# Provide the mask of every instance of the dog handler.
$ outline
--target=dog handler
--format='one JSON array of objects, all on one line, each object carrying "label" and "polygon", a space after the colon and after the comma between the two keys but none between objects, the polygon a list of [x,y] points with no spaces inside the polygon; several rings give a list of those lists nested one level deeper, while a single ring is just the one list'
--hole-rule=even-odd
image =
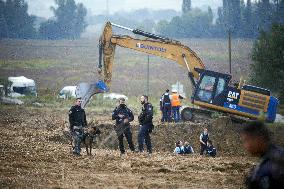
[{"label": "dog handler", "polygon": [[72,135],[72,138],[73,136],[75,142],[75,146],[73,152],[74,155],[80,155],[81,150],[81,146],[80,145],[84,135],[84,128],[87,127],[86,115],[84,110],[85,109],[81,108],[81,102],[82,102],[81,98],[77,98],[75,102],[75,105],[70,108],[69,113],[70,131]]}]

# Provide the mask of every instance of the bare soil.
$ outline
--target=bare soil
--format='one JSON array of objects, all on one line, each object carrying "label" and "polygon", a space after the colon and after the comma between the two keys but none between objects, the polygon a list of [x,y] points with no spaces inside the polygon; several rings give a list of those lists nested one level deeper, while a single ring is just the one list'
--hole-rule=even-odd
[{"label": "bare soil", "polygon": [[[1,132],[0,143],[0,188],[140,188],[244,188],[243,181],[245,175],[258,160],[248,157],[243,150],[239,139],[238,130],[241,125],[232,123],[229,118],[224,117],[213,120],[205,125],[196,123],[160,124],[156,122],[156,126],[152,136],[154,151],[152,155],[132,153],[128,152],[124,157],[120,157],[120,153],[117,149],[117,141],[113,131],[113,123],[110,119],[110,112],[103,115],[88,113],[88,119],[96,119],[96,124],[103,132],[97,140],[92,156],[87,156],[84,148],[80,157],[73,156],[70,152],[70,143],[63,133],[67,123],[67,110],[52,108],[43,108],[1,105],[0,112],[0,128]],[[208,127],[210,135],[218,151],[217,158],[204,157],[199,155],[198,136],[204,126]],[[173,155],[174,142],[178,140],[189,141],[196,153],[192,155]],[[132,126],[134,142],[137,145],[137,125],[135,121]],[[284,129],[278,129],[278,140],[283,146],[284,142],[282,138]]]}]

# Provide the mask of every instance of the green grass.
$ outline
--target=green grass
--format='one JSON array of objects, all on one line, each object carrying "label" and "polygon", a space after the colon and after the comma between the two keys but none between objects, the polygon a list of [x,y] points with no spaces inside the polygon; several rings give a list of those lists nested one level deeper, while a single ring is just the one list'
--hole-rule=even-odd
[{"label": "green grass", "polygon": [[214,62],[223,62],[228,60],[228,55],[224,53],[225,54],[221,54],[217,52],[204,52],[200,53],[201,58],[202,57],[207,57],[205,58],[209,59]]},{"label": "green grass", "polygon": [[48,59],[40,59],[22,60],[15,60],[11,59],[5,60],[6,59],[1,59],[0,62],[0,69],[23,69],[40,70],[44,70],[48,68],[55,67],[62,67],[70,65],[65,61],[56,60]]},{"label": "green grass", "polygon": [[[54,92],[47,90],[44,94],[42,90],[41,93],[42,93],[39,97],[33,96],[28,96],[20,97],[19,99],[23,101],[24,101],[25,105],[28,106],[36,106],[35,103],[39,103],[43,107],[49,107],[57,109],[69,109],[74,103],[74,98],[69,99],[65,100],[64,99],[60,99],[55,95],[51,94]],[[103,98],[103,94],[97,94],[92,97],[86,107],[87,111],[92,111],[98,113],[109,113],[113,111],[116,106],[118,106],[118,100],[105,99]],[[127,106],[135,113],[139,113],[141,110],[140,96],[131,96],[126,102]],[[155,98],[150,98],[150,101],[154,108],[154,115],[156,115],[160,114],[159,105],[159,99]]]}]

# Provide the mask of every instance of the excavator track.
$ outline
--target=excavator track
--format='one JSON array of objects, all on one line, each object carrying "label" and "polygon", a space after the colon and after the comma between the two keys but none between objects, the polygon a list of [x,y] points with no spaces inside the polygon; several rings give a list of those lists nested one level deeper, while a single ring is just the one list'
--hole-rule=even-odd
[{"label": "excavator track", "polygon": [[244,123],[248,121],[250,121],[250,119],[234,115],[233,114],[223,113],[211,110],[205,109],[196,108],[192,107],[185,107],[181,112],[181,117],[183,121],[189,121],[197,123],[200,123],[209,122],[213,119],[220,116],[226,116],[230,118],[232,122],[237,123]]}]

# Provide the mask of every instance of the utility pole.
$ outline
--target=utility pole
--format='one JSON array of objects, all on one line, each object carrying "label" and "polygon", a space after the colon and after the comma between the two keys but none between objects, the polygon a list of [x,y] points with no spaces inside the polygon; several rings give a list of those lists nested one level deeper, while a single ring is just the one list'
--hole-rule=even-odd
[{"label": "utility pole", "polygon": [[106,10],[107,18],[109,21],[109,0],[106,0]]},{"label": "utility pole", "polygon": [[232,70],[231,69],[231,31],[229,28],[228,33],[228,42],[229,56],[229,72],[231,75]]},{"label": "utility pole", "polygon": [[149,96],[149,54],[147,57],[148,62],[147,60],[147,96]]}]

